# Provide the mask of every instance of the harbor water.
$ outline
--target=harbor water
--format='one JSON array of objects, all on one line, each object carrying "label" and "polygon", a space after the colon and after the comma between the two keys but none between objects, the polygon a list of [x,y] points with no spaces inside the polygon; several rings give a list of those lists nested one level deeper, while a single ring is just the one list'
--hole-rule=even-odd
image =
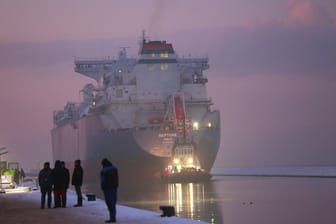
[{"label": "harbor water", "polygon": [[242,176],[214,176],[209,182],[189,183],[161,183],[157,181],[151,182],[145,182],[129,185],[120,186],[118,204],[155,211],[159,211],[159,205],[174,205],[177,216],[197,220],[201,220],[210,223],[241,224],[249,223],[254,224],[273,223],[271,224],[296,223],[314,224],[316,223],[333,224],[336,220],[336,178],[300,177]]}]

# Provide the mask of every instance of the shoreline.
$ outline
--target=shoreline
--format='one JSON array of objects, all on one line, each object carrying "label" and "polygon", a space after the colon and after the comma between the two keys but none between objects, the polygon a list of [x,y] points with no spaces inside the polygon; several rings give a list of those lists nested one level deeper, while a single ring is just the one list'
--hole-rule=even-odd
[{"label": "shoreline", "polygon": [[[23,223],[27,224],[32,223],[40,223],[47,222],[48,224],[69,223],[83,223],[105,223],[105,220],[108,219],[108,211],[105,202],[97,197],[95,201],[88,201],[86,197],[83,203],[83,207],[73,207],[77,200],[76,193],[68,189],[67,196],[67,208],[50,208],[40,209],[40,197],[41,195],[39,191],[32,191],[21,193],[0,193],[0,214],[1,220],[7,223]],[[161,213],[156,212],[133,208],[121,205],[117,205],[117,223],[131,224],[132,223],[157,224],[155,223],[171,224],[175,223],[180,224],[192,224],[194,223],[203,224],[207,222],[181,218],[175,216],[169,217],[161,217]]]}]

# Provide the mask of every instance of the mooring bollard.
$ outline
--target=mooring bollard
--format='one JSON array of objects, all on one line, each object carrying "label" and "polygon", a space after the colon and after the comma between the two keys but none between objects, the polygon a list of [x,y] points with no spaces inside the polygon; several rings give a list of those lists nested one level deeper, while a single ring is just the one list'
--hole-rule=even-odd
[{"label": "mooring bollard", "polygon": [[95,201],[96,199],[96,195],[94,194],[86,194],[88,201]]},{"label": "mooring bollard", "polygon": [[175,210],[174,206],[166,205],[158,207],[163,211],[163,215],[162,213],[161,217],[168,217],[175,216]]}]

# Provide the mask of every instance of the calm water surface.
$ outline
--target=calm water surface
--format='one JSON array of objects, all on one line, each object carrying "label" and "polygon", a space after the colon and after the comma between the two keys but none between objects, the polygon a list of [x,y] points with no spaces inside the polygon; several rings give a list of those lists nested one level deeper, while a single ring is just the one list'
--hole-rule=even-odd
[{"label": "calm water surface", "polygon": [[264,177],[241,177],[215,176],[211,181],[203,183],[178,183],[164,184],[157,182],[132,184],[127,186],[120,186],[118,203],[124,205],[160,212],[159,205],[175,205],[176,215],[181,217],[205,221],[211,223],[240,224],[246,223],[253,224],[284,224],[295,223],[314,224],[318,223],[329,224],[336,224],[336,178],[308,178]]}]

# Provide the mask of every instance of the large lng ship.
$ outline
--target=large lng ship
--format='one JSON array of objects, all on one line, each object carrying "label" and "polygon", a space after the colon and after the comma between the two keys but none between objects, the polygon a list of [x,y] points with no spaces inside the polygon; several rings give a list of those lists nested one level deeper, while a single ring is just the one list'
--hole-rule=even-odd
[{"label": "large lng ship", "polygon": [[213,101],[207,96],[206,87],[208,80],[203,71],[209,68],[208,58],[182,58],[178,57],[172,45],[164,41],[149,41],[143,33],[137,58],[132,58],[127,56],[126,48],[121,48],[117,59],[111,59],[87,60],[75,59],[75,72],[91,78],[96,81],[95,85],[87,83],[82,90],[83,101],[78,103],[68,102],[63,110],[55,111],[53,117],[54,127],[51,132],[53,155],[54,160],[64,160],[71,169],[75,159],[81,159],[84,167],[86,181],[98,181],[101,159],[107,156],[119,169],[119,175],[122,180],[132,180],[148,178],[177,178],[202,177],[207,176],[215,160],[220,142],[220,111],[212,109]]}]

